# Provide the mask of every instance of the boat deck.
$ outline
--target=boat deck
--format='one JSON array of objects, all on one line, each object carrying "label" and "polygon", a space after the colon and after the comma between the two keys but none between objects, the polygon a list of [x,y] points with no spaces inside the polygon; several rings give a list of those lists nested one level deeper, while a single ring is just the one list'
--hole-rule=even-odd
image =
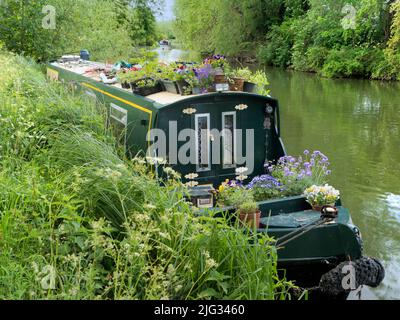
[{"label": "boat deck", "polygon": [[[80,61],[79,63],[75,62],[56,62],[52,63],[53,66],[69,71],[87,78],[95,81],[103,83],[100,77],[100,73],[112,70],[112,65],[109,65],[102,63],[87,61]],[[181,101],[196,95],[184,96],[168,92],[161,92],[144,97],[157,103],[162,105],[166,105]],[[132,93],[131,89],[126,89],[122,87],[120,83],[115,83],[113,84],[105,84],[107,85],[128,92]]]}]

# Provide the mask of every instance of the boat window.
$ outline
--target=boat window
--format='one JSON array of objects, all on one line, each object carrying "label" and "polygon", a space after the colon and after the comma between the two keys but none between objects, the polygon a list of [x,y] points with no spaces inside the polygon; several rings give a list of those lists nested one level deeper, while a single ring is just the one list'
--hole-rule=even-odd
[{"label": "boat window", "polygon": [[109,121],[111,130],[113,134],[117,139],[117,143],[122,147],[125,149],[126,147],[126,139],[127,125],[128,115],[127,110],[124,109],[116,105],[111,103],[110,106],[110,116]]},{"label": "boat window", "polygon": [[222,133],[223,155],[223,168],[230,168],[235,167],[235,148],[236,142],[235,144],[236,118],[236,112],[227,112],[222,114],[222,127],[223,131]]},{"label": "boat window", "polygon": [[196,150],[197,156],[196,154],[197,171],[207,171],[211,169],[210,162],[210,114],[200,114],[195,116],[196,145]]}]

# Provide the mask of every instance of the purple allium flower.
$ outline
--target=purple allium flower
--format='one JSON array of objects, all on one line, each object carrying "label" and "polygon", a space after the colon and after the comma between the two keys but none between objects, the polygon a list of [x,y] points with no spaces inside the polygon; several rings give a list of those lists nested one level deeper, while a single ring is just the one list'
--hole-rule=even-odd
[{"label": "purple allium flower", "polygon": [[310,151],[309,150],[305,150],[304,153],[304,155],[309,155],[310,153]]}]

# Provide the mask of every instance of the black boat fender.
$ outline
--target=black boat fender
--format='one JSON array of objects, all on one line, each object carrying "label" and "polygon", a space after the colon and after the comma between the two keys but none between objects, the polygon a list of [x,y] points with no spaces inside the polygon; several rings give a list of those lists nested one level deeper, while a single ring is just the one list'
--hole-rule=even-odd
[{"label": "black boat fender", "polygon": [[[338,266],[322,276],[319,285],[320,290],[331,295],[338,295],[344,293],[349,293],[363,285],[366,285],[375,288],[381,284],[385,276],[385,271],[383,266],[380,261],[374,258],[364,257],[353,262],[344,262],[338,265]],[[348,266],[352,267],[354,271],[353,288],[347,283],[345,278],[347,273],[343,270],[350,270]]]},{"label": "black boat fender", "polygon": [[309,292],[310,300],[327,299],[331,299],[335,300],[340,299],[347,299],[350,292],[355,290],[364,285],[375,288],[381,284],[385,277],[385,271],[381,262],[375,258],[363,257],[355,261],[345,261],[321,277],[318,287],[306,289]]}]

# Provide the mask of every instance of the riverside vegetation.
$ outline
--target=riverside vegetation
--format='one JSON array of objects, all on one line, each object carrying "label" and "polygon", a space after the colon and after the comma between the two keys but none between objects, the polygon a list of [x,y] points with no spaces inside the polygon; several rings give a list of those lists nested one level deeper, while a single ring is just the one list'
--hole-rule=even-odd
[{"label": "riverside vegetation", "polygon": [[114,60],[124,57],[133,51],[133,47],[154,45],[160,36],[156,28],[155,14],[160,11],[160,0],[39,0],[25,1],[22,6],[20,0],[0,1],[0,41],[3,41],[8,50],[31,57],[38,61],[46,62],[51,59],[56,59],[66,53],[76,53],[85,48],[90,51],[92,59],[96,61]]},{"label": "riverside vegetation", "polygon": [[192,50],[218,52],[231,56],[243,57],[250,56],[257,57],[259,62],[264,64],[310,72],[315,72],[327,77],[353,77],[392,80],[400,80],[400,0],[394,0],[237,0],[205,0],[200,3],[196,0],[176,0],[176,36],[186,48]]},{"label": "riverside vegetation", "polygon": [[0,50],[0,164],[0,299],[256,299],[290,299],[289,291],[293,284],[279,278],[277,274],[277,255],[273,240],[265,236],[254,236],[228,224],[225,219],[208,216],[196,216],[193,209],[184,199],[186,191],[175,172],[167,168],[169,180],[162,182],[157,179],[150,165],[140,158],[127,160],[116,146],[106,126],[104,107],[93,102],[90,97],[81,96],[60,85],[47,82],[38,65],[21,57]]}]

